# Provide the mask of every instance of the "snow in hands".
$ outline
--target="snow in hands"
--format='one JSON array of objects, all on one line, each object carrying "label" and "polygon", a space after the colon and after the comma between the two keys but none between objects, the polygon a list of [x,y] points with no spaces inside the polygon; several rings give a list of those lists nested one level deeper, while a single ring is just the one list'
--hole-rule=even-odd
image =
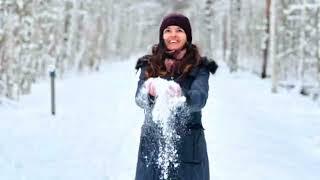
[{"label": "snow in hands", "polygon": [[151,82],[149,81],[153,81],[156,91],[156,96],[152,112],[152,119],[160,128],[162,130],[159,144],[158,165],[161,170],[161,179],[167,179],[168,177],[169,166],[173,166],[175,169],[179,165],[177,162],[177,149],[175,146],[176,142],[178,142],[180,137],[177,133],[173,125],[174,122],[174,118],[176,114],[176,109],[180,107],[184,107],[186,99],[184,96],[175,96],[170,93],[170,88],[180,86],[173,81],[169,81],[161,78],[149,78],[145,83],[144,89]]}]

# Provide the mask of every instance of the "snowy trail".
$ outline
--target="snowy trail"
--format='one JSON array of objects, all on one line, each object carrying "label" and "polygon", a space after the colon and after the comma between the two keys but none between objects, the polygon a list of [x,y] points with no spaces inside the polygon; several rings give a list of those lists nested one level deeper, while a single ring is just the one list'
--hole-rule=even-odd
[{"label": "snowy trail", "polygon": [[249,74],[244,73],[231,75],[222,69],[211,83],[212,95],[208,102],[208,108],[204,111],[206,119],[208,147],[213,165],[212,172],[220,179],[266,179],[286,179],[291,180],[306,179],[311,180],[320,178],[320,159],[319,148],[320,112],[319,107],[309,100],[298,95],[285,92],[274,94],[270,94],[270,81],[265,82]]},{"label": "snowy trail", "polygon": [[[78,77],[71,77],[57,83],[57,117],[51,118],[49,111],[49,85],[44,83],[35,86],[33,95],[22,97],[21,103],[12,108],[2,107],[0,112],[6,119],[1,118],[5,123],[0,126],[1,131],[0,138],[0,179],[50,179],[54,180],[61,179],[127,179],[133,176],[137,148],[140,126],[142,122],[139,117],[143,115],[134,104],[134,90],[127,88],[135,86],[136,79],[132,63],[111,65],[103,73],[99,73],[87,75],[83,74]],[[121,65],[125,71],[119,71]]]},{"label": "snowy trail", "polygon": [[[143,112],[135,105],[134,96],[138,76],[134,72],[134,61],[126,61],[119,63],[112,63],[101,69],[101,72],[68,77],[57,82],[57,117],[50,117],[50,111],[49,83],[41,82],[33,87],[33,94],[22,97],[19,103],[8,103],[0,106],[0,179],[8,180],[133,180],[137,155],[140,131],[140,127],[143,121]],[[255,77],[246,73],[228,74],[222,66],[215,77],[210,78],[210,93],[207,105],[203,111],[203,117],[210,161],[210,171],[212,179],[227,180],[268,180],[272,179],[291,180],[314,180],[320,177],[320,108],[308,99],[291,93],[283,92],[276,94],[270,94],[269,89],[270,82],[262,81]]]}]

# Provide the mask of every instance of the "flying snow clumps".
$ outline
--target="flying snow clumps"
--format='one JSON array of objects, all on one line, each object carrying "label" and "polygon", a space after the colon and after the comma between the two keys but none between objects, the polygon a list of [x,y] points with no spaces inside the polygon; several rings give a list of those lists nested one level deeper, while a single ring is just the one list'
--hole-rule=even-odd
[{"label": "flying snow clumps", "polygon": [[179,166],[177,159],[178,155],[177,154],[176,142],[178,142],[180,137],[177,132],[173,124],[174,124],[175,117],[177,112],[177,108],[183,107],[185,106],[186,98],[183,96],[173,96],[169,92],[170,87],[180,87],[176,82],[159,78],[149,78],[145,83],[145,88],[144,92],[147,93],[146,87],[151,80],[155,86],[156,92],[156,96],[152,110],[152,119],[160,128],[162,130],[159,144],[158,165],[161,170],[162,179],[168,179],[169,168],[170,166],[175,168]]}]

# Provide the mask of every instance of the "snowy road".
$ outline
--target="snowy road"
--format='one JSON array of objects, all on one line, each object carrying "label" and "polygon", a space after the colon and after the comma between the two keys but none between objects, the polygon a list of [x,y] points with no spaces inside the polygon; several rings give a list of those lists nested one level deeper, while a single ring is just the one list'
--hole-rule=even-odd
[{"label": "snowy road", "polygon": [[[137,77],[134,70],[134,61],[108,64],[101,72],[88,74],[83,73],[78,76],[71,75],[57,82],[57,117],[50,117],[50,110],[49,83],[43,82],[33,86],[33,94],[22,97],[19,103],[8,102],[0,106],[0,180],[126,180],[133,179],[138,148],[140,129],[143,119],[143,112],[134,104],[134,95],[136,87]],[[247,73],[229,74],[221,67],[216,76],[210,78],[210,93],[207,105],[203,111],[203,123],[205,127],[210,161],[210,171],[212,179],[225,180],[302,180],[317,180],[320,176],[320,107],[308,99],[289,92],[282,92],[278,94],[270,94],[269,80],[263,81]]]}]

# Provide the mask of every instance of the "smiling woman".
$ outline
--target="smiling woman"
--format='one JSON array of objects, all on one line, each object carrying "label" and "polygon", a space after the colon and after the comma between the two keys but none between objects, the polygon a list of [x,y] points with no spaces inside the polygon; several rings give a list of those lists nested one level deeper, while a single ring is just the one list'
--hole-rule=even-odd
[{"label": "smiling woman", "polygon": [[[209,165],[205,138],[201,118],[201,109],[205,106],[208,96],[208,92],[209,86],[208,82],[210,71],[213,75],[218,67],[214,61],[209,62],[206,57],[201,57],[197,47],[192,42],[192,32],[190,23],[188,18],[181,14],[173,13],[165,17],[162,22],[159,31],[159,43],[154,46],[151,55],[147,55],[139,59],[136,66],[136,70],[141,69],[136,95],[136,104],[145,110],[145,120],[141,130],[141,134],[136,173],[135,180],[157,180],[164,179],[199,180],[209,180]],[[163,96],[173,100],[181,98],[185,100],[184,106],[166,111],[160,109],[160,115],[169,112],[173,114],[167,116],[162,122],[158,122],[158,116],[153,114],[159,110],[159,103],[163,105],[164,109],[171,104],[163,104]],[[159,79],[168,80],[166,86],[158,86]],[[163,126],[163,122],[169,122],[170,124]],[[170,154],[163,154],[164,151]],[[170,132],[166,127],[170,127]]]},{"label": "smiling woman", "polygon": [[173,50],[171,51],[180,50],[184,47],[185,43],[186,45],[187,39],[186,34],[184,30],[178,26],[169,26],[164,30],[163,34],[163,38],[166,46],[168,50]]}]

